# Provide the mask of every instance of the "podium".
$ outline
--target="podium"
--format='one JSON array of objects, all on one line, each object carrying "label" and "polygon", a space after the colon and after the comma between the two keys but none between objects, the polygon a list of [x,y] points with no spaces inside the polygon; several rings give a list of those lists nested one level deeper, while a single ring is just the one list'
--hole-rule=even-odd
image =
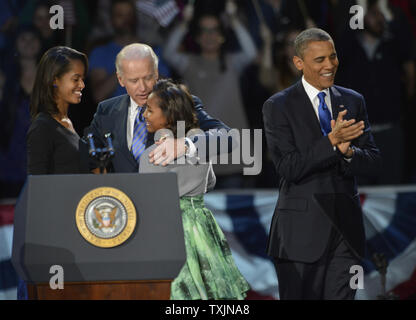
[{"label": "podium", "polygon": [[[178,274],[185,262],[186,256],[176,174],[172,173],[85,175],[49,175],[29,176],[16,205],[15,212],[12,263],[20,278],[27,282],[29,299],[170,299],[170,283]],[[83,236],[78,225],[80,208],[87,194],[101,188],[109,188],[120,191],[130,199],[136,211],[136,219],[134,228],[128,238],[118,245],[111,247],[100,247],[100,239],[97,245]],[[55,275],[54,268],[62,268],[63,289],[55,289],[50,284]]]}]

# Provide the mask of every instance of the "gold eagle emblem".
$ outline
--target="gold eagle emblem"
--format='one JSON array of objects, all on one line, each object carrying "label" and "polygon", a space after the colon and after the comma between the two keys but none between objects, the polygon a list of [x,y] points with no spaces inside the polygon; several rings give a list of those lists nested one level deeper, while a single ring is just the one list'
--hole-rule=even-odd
[{"label": "gold eagle emblem", "polygon": [[114,227],[114,223],[115,217],[117,211],[117,207],[115,207],[109,212],[102,210],[104,212],[102,213],[98,210],[95,208],[94,207],[94,212],[97,219],[100,223],[99,229],[106,228],[112,228]]},{"label": "gold eagle emblem", "polygon": [[91,190],[84,195],[79,202],[75,213],[76,225],[82,237],[88,242],[96,247],[107,248],[111,248],[120,245],[130,238],[134,231],[136,226],[137,216],[136,210],[134,205],[130,198],[122,191],[118,189],[110,187],[100,187]]}]

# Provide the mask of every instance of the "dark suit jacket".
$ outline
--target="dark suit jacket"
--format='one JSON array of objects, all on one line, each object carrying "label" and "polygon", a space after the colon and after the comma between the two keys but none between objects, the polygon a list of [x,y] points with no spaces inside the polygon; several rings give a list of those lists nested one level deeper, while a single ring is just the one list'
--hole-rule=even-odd
[{"label": "dark suit jacket", "polygon": [[278,175],[280,176],[279,197],[271,225],[267,251],[270,256],[302,262],[314,262],[320,258],[328,244],[332,225],[343,235],[350,247],[357,256],[363,256],[365,239],[362,217],[355,176],[362,173],[376,172],[379,165],[380,156],[371,134],[363,96],[354,91],[334,85],[330,90],[333,119],[337,118],[339,112],[346,108],[348,112],[344,119],[353,119],[365,121],[364,134],[352,142],[355,152],[350,164],[345,160],[339,151],[335,151],[328,138],[322,135],[319,121],[300,80],[294,85],[272,96],[264,103],[263,113],[267,143]]},{"label": "dark suit jacket", "polygon": [[[90,126],[84,132],[87,134],[92,133],[95,139],[96,147],[101,147],[105,145],[104,134],[108,133],[112,133],[113,146],[115,150],[115,155],[111,162],[112,166],[111,171],[119,173],[128,172],[138,172],[138,164],[135,160],[131,152],[128,148],[126,135],[127,131],[127,123],[128,111],[130,103],[130,98],[128,94],[112,98],[99,103],[98,107]],[[211,129],[220,129],[231,130],[227,126],[220,121],[212,118],[204,111],[202,103],[198,97],[193,96],[193,98],[200,128],[204,131]],[[153,134],[148,134],[147,147],[154,143]],[[85,145],[79,149],[85,154],[87,154],[87,146]],[[213,137],[207,134],[206,137],[208,146],[208,141]],[[194,137],[194,144],[202,137]],[[235,147],[231,143],[229,138],[229,148]]]}]

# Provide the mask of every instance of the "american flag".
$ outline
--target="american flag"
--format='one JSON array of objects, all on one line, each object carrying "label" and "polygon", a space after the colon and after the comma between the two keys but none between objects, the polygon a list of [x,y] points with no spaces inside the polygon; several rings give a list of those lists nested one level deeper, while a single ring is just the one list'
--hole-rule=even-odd
[{"label": "american flag", "polygon": [[[384,254],[388,262],[386,278],[386,296],[398,299],[416,299],[416,186],[405,187],[372,187],[360,189],[361,199],[365,222],[367,254],[363,262],[364,272],[364,289],[357,290],[356,300],[377,300],[382,293],[381,274],[377,271],[371,257],[375,252]],[[237,266],[252,288],[248,295],[247,299],[278,299],[278,283],[273,264],[265,252],[267,237],[271,221],[278,197],[278,192],[273,190],[245,190],[236,192],[213,192],[205,195],[205,203],[212,211],[218,223],[224,232],[230,245]]]},{"label": "american flag", "polygon": [[148,15],[153,17],[157,20],[160,25],[164,27],[168,26],[179,12],[179,8],[174,0],[140,0],[136,2],[137,9]]},{"label": "american flag", "polygon": [[12,265],[11,258],[11,254],[13,234],[14,201],[3,201],[0,204],[0,300],[9,300],[16,299],[17,295],[17,275]]}]

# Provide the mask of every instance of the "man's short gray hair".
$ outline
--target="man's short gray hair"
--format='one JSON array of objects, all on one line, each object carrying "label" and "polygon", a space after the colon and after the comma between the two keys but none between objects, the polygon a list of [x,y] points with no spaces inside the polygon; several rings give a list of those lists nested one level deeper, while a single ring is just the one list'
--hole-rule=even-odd
[{"label": "man's short gray hair", "polygon": [[122,74],[121,62],[125,59],[127,60],[142,59],[148,57],[153,61],[154,65],[154,70],[157,71],[158,69],[158,57],[150,46],[145,44],[139,43],[134,43],[124,47],[117,55],[115,63],[116,67],[117,74]]},{"label": "man's short gray hair", "polygon": [[304,51],[308,45],[310,41],[330,41],[334,44],[333,40],[329,34],[325,31],[321,29],[317,28],[310,28],[303,31],[299,34],[297,36],[295,39],[294,44],[296,55],[297,56],[301,58],[303,58]]}]

